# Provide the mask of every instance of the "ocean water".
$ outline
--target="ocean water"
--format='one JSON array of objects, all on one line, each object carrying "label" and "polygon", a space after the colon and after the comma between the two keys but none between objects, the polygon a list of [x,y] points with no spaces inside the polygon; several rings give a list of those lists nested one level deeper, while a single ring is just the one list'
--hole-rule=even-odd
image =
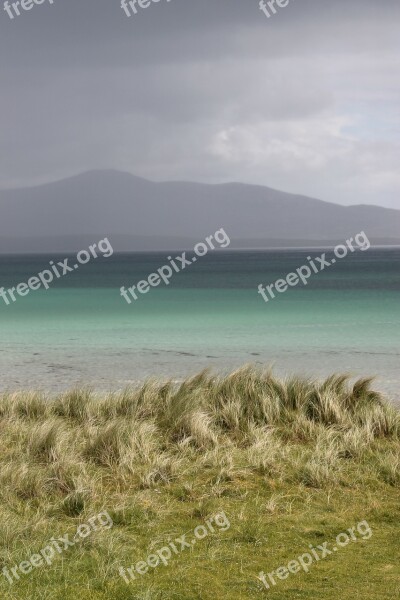
[{"label": "ocean water", "polygon": [[[317,377],[336,371],[347,372],[354,376],[377,375],[376,386],[396,402],[400,402],[400,313],[400,248],[358,251],[311,278],[307,286],[299,285],[265,303],[257,291],[258,283],[267,285],[307,263],[307,255],[320,256],[321,250],[221,251],[211,253],[173,277],[169,286],[161,285],[129,305],[120,295],[120,287],[133,285],[167,263],[167,253],[116,254],[109,258],[98,258],[53,283],[49,290],[33,291],[8,306],[0,297],[0,389],[7,390],[34,388],[52,392],[78,385],[88,385],[100,390],[116,389],[152,376],[179,379],[207,367],[215,371],[226,372],[245,363],[273,366],[278,374],[299,374]],[[0,287],[9,288],[26,281],[48,266],[50,260],[63,260],[63,256],[0,256]]]}]

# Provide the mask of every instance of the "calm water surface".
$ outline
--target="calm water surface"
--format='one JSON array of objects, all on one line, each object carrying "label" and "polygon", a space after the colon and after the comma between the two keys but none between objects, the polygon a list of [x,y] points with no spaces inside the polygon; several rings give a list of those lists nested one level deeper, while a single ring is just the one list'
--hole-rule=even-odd
[{"label": "calm water surface", "polygon": [[[50,289],[32,292],[8,307],[0,297],[0,389],[37,388],[54,391],[80,384],[91,385],[97,389],[118,388],[151,375],[180,378],[208,366],[222,372],[249,362],[259,365],[274,365],[277,372],[319,376],[336,371],[347,371],[354,375],[377,375],[377,385],[396,401],[400,401],[399,341],[400,337],[400,249],[370,250],[346,257],[321,273],[314,275],[307,286],[292,288],[266,304],[257,292],[258,283],[269,284],[307,263],[307,256],[322,253],[314,250],[232,251],[211,253],[175,276],[168,287],[161,285],[129,306],[120,296],[119,287],[133,285],[167,263],[167,253],[121,254],[95,260],[54,283]],[[65,257],[45,256],[1,256],[0,261],[0,285],[9,288],[27,280],[48,266],[49,260],[60,260]]]}]

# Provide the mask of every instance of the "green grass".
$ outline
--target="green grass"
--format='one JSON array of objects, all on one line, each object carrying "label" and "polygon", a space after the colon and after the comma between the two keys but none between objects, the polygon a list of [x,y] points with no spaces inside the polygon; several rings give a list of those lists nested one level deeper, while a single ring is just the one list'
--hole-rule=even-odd
[{"label": "green grass", "polygon": [[[180,384],[150,381],[137,389],[100,397],[85,390],[75,390],[54,399],[31,392],[0,396],[0,595],[1,599],[102,600],[227,600],[233,598],[314,599],[318,597],[346,600],[396,599],[400,597],[400,414],[372,390],[369,379],[350,384],[348,377],[335,375],[322,382],[294,379],[282,381],[270,374],[246,367],[222,379],[205,372]],[[75,533],[76,529],[101,511],[108,511],[114,522],[112,529],[100,529],[60,555],[50,567],[39,567],[10,586],[1,572],[39,552],[51,538]],[[217,531],[174,557],[168,566],[158,566],[128,585],[118,573],[119,566],[130,567],[179,536],[190,532],[222,510],[232,524],[227,531]],[[271,572],[323,542],[333,543],[336,536],[366,519],[374,534],[369,540],[361,538],[311,566],[308,575],[300,570],[268,592],[257,577],[260,571]]]}]

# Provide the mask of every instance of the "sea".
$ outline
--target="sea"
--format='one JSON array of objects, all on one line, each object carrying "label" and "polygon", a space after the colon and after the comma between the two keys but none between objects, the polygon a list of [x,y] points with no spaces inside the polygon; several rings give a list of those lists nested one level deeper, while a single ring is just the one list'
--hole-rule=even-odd
[{"label": "sea", "polygon": [[[376,376],[375,387],[383,391],[390,400],[400,404],[400,311],[400,248],[378,248],[355,252],[309,278],[307,285],[298,284],[265,303],[257,288],[259,284],[268,285],[309,263],[307,257],[321,256],[322,249],[309,249],[257,250],[236,251],[220,250],[211,252],[172,277],[169,285],[161,284],[128,304],[121,295],[120,288],[135,285],[167,263],[171,252],[126,253],[97,258],[54,281],[48,290],[40,289],[7,304],[0,296],[0,392],[31,389],[55,393],[81,385],[100,391],[118,390],[151,377],[178,381],[205,368],[224,374],[245,364],[272,369],[280,376],[300,375],[304,377],[320,378],[335,372],[345,372],[354,377]],[[8,289],[28,280],[64,257],[52,255],[1,255],[0,260],[0,287]]]}]

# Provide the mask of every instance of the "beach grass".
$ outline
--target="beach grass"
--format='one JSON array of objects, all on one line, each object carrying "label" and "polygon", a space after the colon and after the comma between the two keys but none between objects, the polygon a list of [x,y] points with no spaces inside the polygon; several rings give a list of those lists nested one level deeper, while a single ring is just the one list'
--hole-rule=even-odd
[{"label": "beach grass", "polygon": [[[295,377],[282,380],[270,373],[247,366],[224,377],[204,372],[179,384],[169,381],[148,381],[140,387],[102,396],[87,390],[74,390],[52,398],[35,392],[5,393],[0,397],[0,597],[5,599],[172,600],[221,600],[239,598],[313,599],[317,597],[372,600],[400,598],[400,413],[373,389],[373,381],[365,378],[353,383],[347,375],[333,375],[322,382]],[[370,538],[353,540],[335,554],[313,564],[308,573],[299,571],[267,590],[258,573],[274,571],[315,546],[334,540],[337,535],[365,520],[373,533]],[[139,563],[163,546],[223,512],[230,523],[229,529],[212,531],[196,545],[173,556],[168,565],[161,564],[127,583],[118,570]],[[76,532],[77,528],[105,510],[114,526],[92,530],[91,535],[55,557],[51,564],[34,568],[10,582],[1,571],[28,560],[49,544],[49,540]]]}]

